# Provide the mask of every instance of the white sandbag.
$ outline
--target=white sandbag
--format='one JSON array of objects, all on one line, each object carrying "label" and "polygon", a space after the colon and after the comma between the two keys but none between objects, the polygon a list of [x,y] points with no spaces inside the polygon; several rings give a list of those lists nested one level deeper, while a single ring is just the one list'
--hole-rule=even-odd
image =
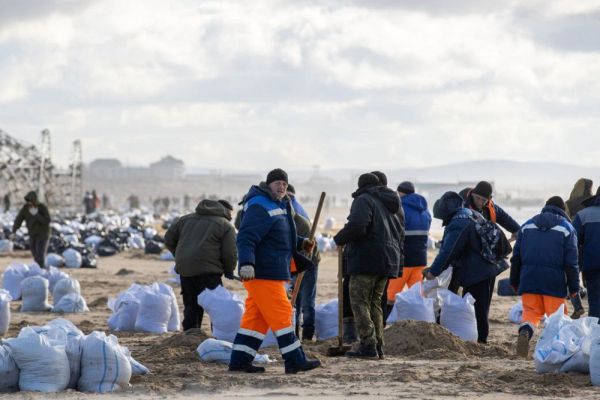
[{"label": "white sandbag", "polygon": [[145,241],[142,235],[138,234],[132,234],[132,235],[128,240],[128,246],[134,249],[144,249],[145,247]]},{"label": "white sandbag", "polygon": [[126,356],[127,357],[131,367],[132,373],[132,375],[145,375],[149,373],[150,371],[148,368],[136,360],[132,357],[131,353],[127,347],[121,346],[121,348],[123,352]]},{"label": "white sandbag", "polygon": [[13,242],[9,240],[5,239],[1,239],[0,242],[0,253],[12,253],[13,251]]},{"label": "white sandbag", "polygon": [[32,277],[26,278],[21,282],[22,302],[21,309],[22,312],[35,311],[48,311],[52,308],[48,302],[48,296],[49,284],[48,280],[40,276],[36,276]]},{"label": "white sandbag", "polygon": [[391,323],[404,320],[413,320],[431,322],[435,322],[434,305],[434,299],[430,298],[426,298],[421,295],[421,283],[417,283],[407,290],[397,294],[395,303],[393,309],[388,318],[387,322]]},{"label": "white sandbag", "polygon": [[54,312],[69,313],[77,313],[88,312],[89,309],[85,300],[79,293],[68,293],[60,298],[58,302],[54,304],[52,311]]},{"label": "white sandbag", "polygon": [[590,356],[589,365],[590,375],[591,381],[594,386],[600,386],[600,325],[595,325],[592,329],[590,336]]},{"label": "white sandbag", "polygon": [[422,283],[422,292],[424,297],[434,299],[434,312],[436,317],[440,315],[441,305],[440,298],[438,294],[443,290],[447,290],[452,279],[453,267],[450,266],[444,270],[441,274],[434,279],[430,280],[425,279]]},{"label": "white sandbag", "polygon": [[334,228],[335,224],[336,221],[334,217],[329,217],[325,220],[324,229],[325,230],[331,230]]},{"label": "white sandbag", "polygon": [[181,320],[177,301],[177,297],[171,287],[163,283],[156,283],[152,286],[156,287],[159,292],[170,297],[171,312],[169,321],[167,325],[168,332],[172,332],[181,330]]},{"label": "white sandbag", "polygon": [[55,267],[49,267],[48,273],[47,274],[47,278],[49,281],[49,290],[52,294],[53,293],[56,283],[61,280],[67,278],[69,278],[69,275]]},{"label": "white sandbag", "polygon": [[315,331],[317,340],[325,340],[333,337],[337,337],[338,333],[338,299],[333,299],[326,303],[318,304],[315,308]]},{"label": "white sandbag", "polygon": [[67,388],[70,376],[70,372],[69,361],[65,350],[65,346],[54,343],[47,336],[36,333],[32,328],[27,327],[22,329],[18,337],[5,340],[4,342],[8,347],[15,362],[20,370],[19,379],[19,387],[21,391],[59,392]]},{"label": "white sandbag", "polygon": [[206,289],[199,294],[197,300],[198,304],[207,312],[210,317],[213,329],[212,334],[217,339],[233,342],[240,326],[241,318],[244,311],[244,303],[237,295],[230,292],[219,284],[214,290]]},{"label": "white sandbag", "polygon": [[135,330],[159,334],[166,333],[168,324],[171,316],[171,299],[169,296],[147,289],[140,298],[140,304],[135,323]]},{"label": "white sandbag", "polygon": [[5,336],[8,330],[10,323],[11,317],[10,302],[12,298],[7,290],[0,289],[0,337]]},{"label": "white sandbag", "polygon": [[156,229],[152,228],[145,228],[143,234],[145,239],[148,240],[153,240],[153,239],[158,233]]},{"label": "white sandbag", "polygon": [[162,251],[159,257],[161,261],[175,261],[175,259],[172,253],[168,250],[163,250],[165,251]]},{"label": "white sandbag", "polygon": [[47,270],[42,268],[35,262],[28,265],[28,267],[26,277],[39,276],[41,276],[47,279]]},{"label": "white sandbag", "polygon": [[7,290],[10,294],[13,300],[17,300],[21,299],[21,281],[27,277],[27,273],[29,268],[26,264],[18,263],[11,263],[6,269],[2,275],[3,283],[3,288]]},{"label": "white sandbag", "polygon": [[81,362],[81,374],[78,384],[78,390],[86,392],[106,393],[121,390],[128,387],[132,372],[130,363],[125,353],[119,345],[116,337],[112,335],[108,336],[102,332],[94,331],[83,339]]},{"label": "white sandbag", "polygon": [[108,320],[109,329],[117,331],[135,331],[135,325],[140,305],[140,300],[133,294],[128,292],[124,292],[115,300],[113,299],[109,300],[109,306],[113,311]]},{"label": "white sandbag", "polygon": [[452,333],[466,341],[477,341],[478,333],[474,306],[475,300],[469,292],[463,298],[446,289],[441,291],[437,294],[440,296],[441,305],[440,324],[446,328]]},{"label": "white sandbag", "polygon": [[89,246],[93,246],[96,250],[99,244],[99,243],[103,241],[103,238],[99,236],[95,235],[91,235],[84,239],[84,243]]},{"label": "white sandbag", "polygon": [[564,362],[576,353],[579,349],[578,345],[574,342],[574,332],[569,329],[563,329],[573,324],[573,320],[564,314],[564,304],[560,308],[547,319],[545,326],[536,345],[534,353],[534,360],[537,373],[558,372]]},{"label": "white sandbag", "polygon": [[[229,365],[233,346],[232,343],[226,341],[210,338],[205,340],[198,346],[196,351],[199,355],[201,360],[205,362],[215,362]],[[267,355],[257,354],[253,361],[254,363],[263,364],[267,363],[271,361]]]},{"label": "white sandbag", "polygon": [[82,257],[81,253],[80,253],[75,250],[71,248],[65,250],[62,254],[66,268],[81,268],[82,262]]},{"label": "white sandbag", "polygon": [[15,392],[19,390],[19,370],[12,356],[8,350],[7,347],[0,344],[0,393]]},{"label": "white sandbag", "polygon": [[180,275],[176,272],[175,267],[175,265],[174,265],[169,268],[168,272],[170,275],[174,275],[172,277],[168,279],[168,282],[172,283],[178,286],[181,286],[181,280]]},{"label": "white sandbag", "polygon": [[76,245],[80,243],[79,240],[79,238],[77,234],[65,234],[63,237],[64,240],[67,244],[72,245]]},{"label": "white sandbag", "polygon": [[509,312],[508,317],[509,321],[515,324],[520,324],[522,320],[523,310],[523,305],[521,300],[518,301],[520,302],[518,302],[512,306]]},{"label": "white sandbag", "polygon": [[55,267],[62,267],[65,265],[65,261],[63,257],[57,254],[53,253],[48,253],[45,260],[45,266],[48,267],[52,266]]},{"label": "white sandbag", "polygon": [[64,296],[71,293],[80,294],[80,286],[79,282],[75,279],[70,277],[61,280],[56,283],[53,292],[53,297],[54,305],[56,305],[61,299]]}]

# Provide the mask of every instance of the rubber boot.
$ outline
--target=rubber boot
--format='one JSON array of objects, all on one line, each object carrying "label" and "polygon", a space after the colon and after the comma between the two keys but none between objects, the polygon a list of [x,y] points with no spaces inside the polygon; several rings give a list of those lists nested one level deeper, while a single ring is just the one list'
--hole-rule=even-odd
[{"label": "rubber boot", "polygon": [[355,358],[364,358],[368,359],[373,358],[378,358],[378,353],[375,344],[367,345],[360,343],[356,350],[352,350],[345,353],[346,357]]},{"label": "rubber boot", "polygon": [[344,318],[343,327],[343,342],[349,344],[351,344],[357,341],[357,337],[356,328],[353,318]]},{"label": "rubber boot", "polygon": [[312,360],[307,358],[303,350],[300,342],[294,333],[292,327],[281,330],[275,333],[280,351],[284,360],[285,370],[285,374],[293,374],[304,371],[308,371],[318,367],[321,365],[320,360]]}]

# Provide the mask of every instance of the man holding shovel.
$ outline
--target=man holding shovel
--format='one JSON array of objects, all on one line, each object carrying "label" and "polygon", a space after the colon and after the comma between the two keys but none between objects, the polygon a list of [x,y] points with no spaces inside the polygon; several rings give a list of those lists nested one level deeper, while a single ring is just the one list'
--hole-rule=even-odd
[{"label": "man holding shovel", "polygon": [[267,176],[266,182],[262,182],[257,186],[252,186],[245,197],[243,215],[237,238],[237,244],[239,259],[239,274],[248,293],[240,328],[234,341],[229,370],[253,373],[264,372],[264,368],[251,365],[269,328],[273,331],[284,359],[286,373],[294,373],[311,370],[319,366],[320,361],[307,358],[295,333],[292,323],[292,308],[286,293],[285,284],[290,278],[290,264],[292,257],[299,271],[314,267],[311,261],[300,254],[301,249],[309,253],[314,249],[314,241],[297,236],[290,203],[286,193],[288,182],[287,173],[281,169],[273,169]]},{"label": "man holding shovel", "polygon": [[346,353],[347,357],[372,358],[383,358],[383,322],[382,299],[388,278],[398,276],[401,260],[401,225],[397,215],[400,207],[399,197],[395,191],[380,185],[378,177],[370,172],[359,176],[357,191],[352,194],[353,201],[347,223],[334,238],[337,246],[347,245],[347,271],[350,276],[349,291],[351,305],[360,339],[360,343],[357,349]]}]

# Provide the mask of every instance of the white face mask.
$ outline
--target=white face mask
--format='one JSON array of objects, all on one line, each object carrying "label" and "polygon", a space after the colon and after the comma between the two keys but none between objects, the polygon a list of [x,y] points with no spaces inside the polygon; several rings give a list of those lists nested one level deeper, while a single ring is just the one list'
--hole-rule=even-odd
[{"label": "white face mask", "polygon": [[29,208],[29,210],[30,214],[35,215],[38,213],[38,208],[36,207],[33,207]]}]

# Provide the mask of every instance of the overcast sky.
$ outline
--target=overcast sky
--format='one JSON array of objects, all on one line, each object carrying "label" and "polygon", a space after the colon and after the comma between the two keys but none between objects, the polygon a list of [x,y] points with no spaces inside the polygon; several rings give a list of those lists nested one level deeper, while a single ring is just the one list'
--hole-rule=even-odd
[{"label": "overcast sky", "polygon": [[167,153],[183,159],[188,166],[230,169],[308,168],[317,164],[324,168],[399,168],[487,158],[555,161],[600,167],[600,1],[546,0],[513,1],[449,0],[262,1],[134,0],[0,0],[0,129],[22,140],[38,143],[41,129],[49,128],[53,135],[53,157],[59,164],[68,162],[71,141],[81,138],[86,162],[99,157],[116,157],[130,164],[147,164]]}]

